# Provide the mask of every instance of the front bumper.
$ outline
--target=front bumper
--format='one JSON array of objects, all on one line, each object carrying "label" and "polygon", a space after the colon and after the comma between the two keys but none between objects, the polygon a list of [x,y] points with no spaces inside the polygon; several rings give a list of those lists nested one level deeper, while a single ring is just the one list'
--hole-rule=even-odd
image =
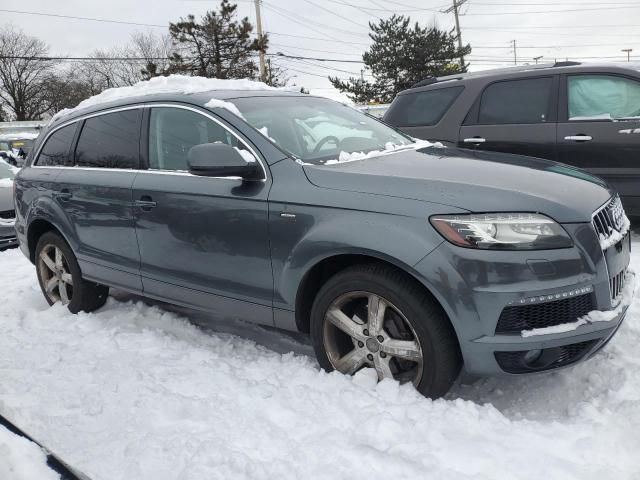
[{"label": "front bumper", "polygon": [[9,222],[5,220],[0,219],[0,250],[17,246],[18,242],[15,229],[13,222]]},{"label": "front bumper", "polygon": [[[554,299],[563,292],[588,289],[593,303],[591,310],[612,311],[610,278],[616,271],[608,272],[606,256],[611,264],[617,261],[615,268],[625,268],[628,263],[628,249],[617,258],[604,254],[590,224],[571,224],[565,226],[575,243],[575,247],[564,249],[526,252],[504,251],[500,252],[459,248],[445,242],[415,266],[422,280],[440,302],[451,320],[459,340],[466,371],[475,375],[496,375],[530,373],[568,366],[591,356],[613,336],[625,317],[631,298],[625,298],[608,317],[608,321],[584,322],[576,327],[536,331],[536,335],[526,336],[520,333],[499,334],[498,320],[506,307],[519,304],[526,298]],[[525,353],[540,354],[541,361],[523,362]],[[629,280],[635,284],[635,276],[629,275]]]}]

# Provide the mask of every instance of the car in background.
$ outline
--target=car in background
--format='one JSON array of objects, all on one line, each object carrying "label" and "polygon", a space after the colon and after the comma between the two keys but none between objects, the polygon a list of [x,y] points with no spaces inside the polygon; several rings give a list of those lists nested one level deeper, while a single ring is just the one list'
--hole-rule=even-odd
[{"label": "car in background", "polygon": [[14,224],[15,226],[15,212],[13,198],[13,185],[15,174],[14,168],[0,159],[0,251],[8,248],[18,246]]},{"label": "car in background", "polygon": [[469,73],[427,79],[398,94],[383,118],[385,122],[416,138],[433,140],[466,148],[520,154],[553,160],[578,167],[603,178],[621,195],[625,209],[629,215],[640,216],[640,86],[640,72],[632,69],[609,65],[585,65],[574,62],[562,62],[551,65],[537,65]]},{"label": "car in background", "polygon": [[378,104],[374,105],[358,105],[357,108],[362,112],[377,118],[382,118],[388,109],[391,104]]}]

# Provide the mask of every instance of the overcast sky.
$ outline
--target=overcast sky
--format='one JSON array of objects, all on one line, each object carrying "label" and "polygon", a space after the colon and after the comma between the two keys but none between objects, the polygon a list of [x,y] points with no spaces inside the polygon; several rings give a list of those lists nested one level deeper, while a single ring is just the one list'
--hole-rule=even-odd
[{"label": "overcast sky", "polygon": [[[544,55],[543,61],[567,58],[588,61],[624,61],[627,55],[620,50],[629,47],[640,60],[640,2],[628,0],[568,0],[561,2],[550,0],[469,0],[462,8],[461,25],[463,41],[471,44],[473,51],[468,60],[474,70],[513,64],[513,51],[510,42],[516,40],[518,62],[533,62],[533,57]],[[369,43],[367,22],[396,13],[407,15],[422,24],[435,24],[444,29],[451,29],[454,24],[453,14],[440,12],[452,4],[449,0],[263,0],[263,21],[266,31],[270,33],[270,52],[335,59],[360,60]],[[149,24],[165,25],[190,13],[198,16],[220,3],[213,0],[57,0],[22,0],[18,2],[2,2],[0,9],[1,23],[11,23],[47,41],[52,55],[85,56],[96,49],[126,44],[130,35],[137,31],[167,32],[165,28],[96,22],[7,12],[2,9],[97,18]],[[309,88],[330,90],[326,74],[347,78],[352,74],[359,75],[363,64],[306,60],[287,60],[279,58],[274,61],[287,67],[295,83]],[[255,8],[252,0],[237,0],[240,14],[255,22]]]}]

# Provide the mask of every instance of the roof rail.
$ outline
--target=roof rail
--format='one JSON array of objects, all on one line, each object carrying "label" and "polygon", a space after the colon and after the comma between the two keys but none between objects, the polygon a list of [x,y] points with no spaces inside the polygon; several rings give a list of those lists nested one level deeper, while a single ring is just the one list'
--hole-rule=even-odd
[{"label": "roof rail", "polygon": [[411,86],[410,88],[415,88],[424,86],[432,84],[438,82],[438,79],[435,77],[429,77],[416,83]]},{"label": "roof rail", "polygon": [[572,66],[581,65],[581,62],[571,61],[562,61],[558,62],[555,62],[554,67],[561,67]]},{"label": "roof rail", "polygon": [[532,70],[581,65],[581,62],[571,61],[559,61],[561,62],[549,63],[542,63],[530,65],[524,65],[499,68],[470,72],[461,73],[439,77],[429,77],[412,85],[410,88],[416,88],[442,82],[477,77],[502,73],[515,72],[522,72]]}]

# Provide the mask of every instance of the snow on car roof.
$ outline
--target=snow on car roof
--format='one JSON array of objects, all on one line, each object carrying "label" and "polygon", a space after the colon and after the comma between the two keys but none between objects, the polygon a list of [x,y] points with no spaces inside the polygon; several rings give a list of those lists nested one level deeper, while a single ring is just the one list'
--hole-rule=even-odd
[{"label": "snow on car roof", "polygon": [[224,90],[253,91],[292,91],[286,87],[277,88],[269,86],[264,83],[247,79],[218,79],[177,75],[171,75],[166,77],[155,77],[147,81],[141,81],[131,86],[108,89],[81,102],[74,109],[63,109],[52,118],[52,122],[79,110],[98,105],[125,99],[158,94],[190,94]]}]

